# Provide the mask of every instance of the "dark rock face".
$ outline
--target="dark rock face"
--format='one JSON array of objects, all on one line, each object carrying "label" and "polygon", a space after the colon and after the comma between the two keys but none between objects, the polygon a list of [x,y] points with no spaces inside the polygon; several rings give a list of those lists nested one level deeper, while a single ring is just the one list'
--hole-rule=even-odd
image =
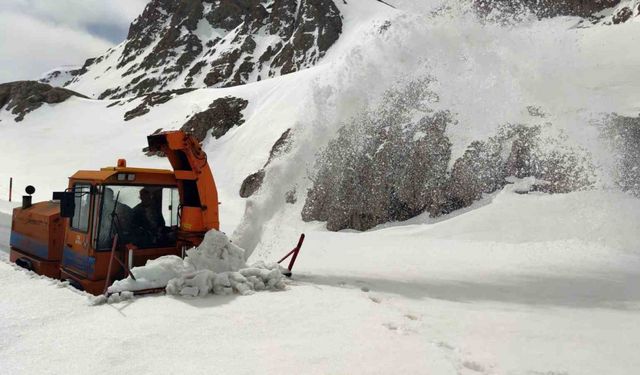
[{"label": "dark rock face", "polygon": [[301,214],[304,221],[325,221],[328,229],[334,231],[345,229],[367,230],[385,222],[406,220],[424,212],[437,216],[467,207],[487,193],[495,192],[506,185],[509,177],[533,177],[544,182],[535,185],[535,189],[551,193],[560,193],[587,188],[593,185],[594,169],[586,153],[563,145],[553,137],[544,136],[540,126],[506,125],[493,137],[472,142],[464,154],[453,162],[451,154],[451,144],[445,131],[456,124],[452,114],[446,111],[434,112],[429,110],[425,103],[434,95],[428,90],[429,80],[409,83],[406,87],[386,93],[384,101],[373,111],[363,113],[344,126],[321,154]]},{"label": "dark rock face", "polygon": [[640,117],[633,118],[614,115],[607,122],[604,133],[606,137],[612,141],[617,159],[618,179],[617,183],[623,191],[629,192],[640,198]]},{"label": "dark rock face", "polygon": [[[287,129],[273,145],[270,151],[268,160],[260,170],[246,177],[241,186],[239,194],[242,198],[247,198],[251,196],[261,188],[266,173],[265,169],[273,160],[285,154],[290,150],[292,142],[292,134],[291,129]],[[287,194],[287,200],[295,199],[295,192],[294,192],[291,199]]]},{"label": "dark rock face", "polygon": [[630,19],[632,17],[633,13],[632,9],[628,7],[625,7],[621,9],[613,16],[612,21],[614,24],[618,24],[623,23]]},{"label": "dark rock face", "polygon": [[176,96],[184,94],[188,92],[192,91],[192,89],[177,89],[179,90],[174,90],[155,93],[149,94],[145,96],[141,104],[135,108],[129,111],[124,114],[124,120],[127,121],[131,120],[137,117],[142,116],[150,112],[151,108],[158,105],[163,104],[171,100]]},{"label": "dark rock face", "polygon": [[541,137],[541,129],[537,126],[512,125],[502,128],[497,135],[484,141],[476,141],[471,143],[462,157],[456,160],[450,174],[446,192],[446,203],[442,208],[440,213],[445,214],[470,205],[484,194],[495,192],[505,186],[507,178],[512,176],[517,178],[534,177],[539,180],[548,182],[534,186],[536,190],[551,193],[564,193],[588,188],[593,185],[594,168],[582,154],[574,150],[564,150],[559,147],[551,147],[557,151],[542,151],[539,146],[555,142]]},{"label": "dark rock face", "polygon": [[206,137],[210,131],[211,135],[217,139],[226,134],[232,127],[242,125],[244,122],[242,111],[248,106],[248,101],[244,99],[235,97],[229,96],[217,99],[210,105],[208,109],[192,116],[181,128],[181,130],[192,133],[201,143]]},{"label": "dark rock face", "polygon": [[316,220],[326,221],[328,230],[354,229],[365,230],[384,222],[408,219],[424,211],[441,205],[443,186],[446,181],[447,166],[450,158],[450,143],[445,136],[445,129],[454,122],[450,113],[446,112],[431,113],[424,108],[424,102],[433,95],[428,89],[430,80],[412,82],[399,90],[391,90],[385,94],[384,101],[373,111],[363,113],[341,129],[336,139],[332,140],[317,161],[317,174],[311,179],[315,182],[308,192],[301,216],[306,221]]},{"label": "dark rock face", "polygon": [[16,122],[22,121],[28,113],[41,107],[44,103],[51,104],[55,104],[63,102],[72,96],[76,96],[86,98],[84,95],[65,89],[57,87],[53,87],[47,84],[31,81],[20,81],[0,84],[0,110],[6,106],[6,110],[11,110],[13,114],[18,116],[15,119]]},{"label": "dark rock face", "polygon": [[610,8],[619,4],[621,0],[474,0],[474,5],[483,16],[495,9],[510,13],[518,12],[526,9],[541,17],[572,16],[589,17],[603,10]]},{"label": "dark rock face", "polygon": [[131,24],[126,44],[119,49],[87,62],[83,68],[74,73],[70,83],[80,81],[89,70],[100,72],[106,68],[106,60],[113,53],[118,53],[117,68],[126,81],[124,86],[112,87],[100,94],[99,98],[121,98],[125,96],[136,96],[177,86],[182,87],[206,86],[227,87],[297,71],[314,65],[338,39],[342,31],[342,18],[333,0],[152,0],[141,15]]},{"label": "dark rock face", "polygon": [[[313,186],[308,192],[302,215],[305,221],[327,221],[327,229],[335,231],[345,229],[367,230],[385,222],[406,220],[424,212],[436,217],[469,206],[485,194],[492,193],[506,186],[508,177],[522,178],[531,176],[543,182],[534,186],[535,190],[551,193],[562,193],[588,188],[593,184],[593,166],[578,152],[568,150],[545,152],[538,147],[551,141],[540,136],[540,127],[507,126],[491,139],[471,143],[463,156],[456,160],[449,172],[450,144],[444,132],[453,121],[448,113],[437,113],[423,118],[414,125],[420,130],[405,130],[404,134],[386,131],[375,136],[372,146],[359,151],[360,155],[352,155],[347,151],[352,145],[343,134],[327,148]],[[423,137],[416,141],[416,134]]]},{"label": "dark rock face", "polygon": [[268,166],[273,160],[285,154],[290,150],[292,142],[292,129],[287,129],[279,138],[274,144],[270,150],[269,157],[263,168]]},{"label": "dark rock face", "polygon": [[296,188],[285,193],[285,202],[291,204],[295,204],[297,201],[297,195]]},{"label": "dark rock face", "polygon": [[[313,186],[308,192],[301,218],[306,221],[318,220],[327,222],[327,229],[334,231],[345,229],[367,230],[381,223],[408,219],[426,210],[435,210],[442,205],[444,186],[446,182],[447,164],[450,157],[450,144],[444,135],[446,127],[453,122],[449,113],[442,112],[425,116],[410,128],[404,128],[401,121],[386,127],[381,124],[389,123],[386,118],[380,122],[378,131],[369,136],[358,129],[344,129],[321,156],[320,167]],[[358,144],[364,139],[364,144]]]},{"label": "dark rock face", "polygon": [[259,171],[254,173],[250,175],[242,182],[239,194],[241,198],[247,198],[249,197],[259,190],[263,182],[265,175],[264,169],[260,169]]}]

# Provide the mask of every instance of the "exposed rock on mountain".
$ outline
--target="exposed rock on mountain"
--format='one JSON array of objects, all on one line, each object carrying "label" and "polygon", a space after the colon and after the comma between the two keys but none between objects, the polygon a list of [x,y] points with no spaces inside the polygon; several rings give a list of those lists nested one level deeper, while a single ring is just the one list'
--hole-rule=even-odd
[{"label": "exposed rock on mountain", "polygon": [[[209,134],[217,139],[226,134],[226,132],[235,126],[241,126],[244,122],[244,117],[242,111],[248,106],[248,101],[244,99],[230,96],[219,98],[210,104],[207,110],[197,113],[190,118],[181,128],[181,130],[193,134],[201,144],[207,138]],[[125,120],[134,118],[148,113],[153,106],[165,103],[170,100],[176,95],[180,95],[192,90],[188,89],[184,89],[147,95],[139,106],[125,114]],[[141,150],[148,156],[157,156],[164,157],[165,155],[160,152],[150,152],[148,146]],[[154,133],[155,134],[163,130],[157,129]]]},{"label": "exposed rock on mountain", "polygon": [[446,182],[448,162],[450,158],[450,144],[445,135],[446,128],[453,123],[452,115],[447,112],[429,113],[423,103],[434,95],[429,91],[429,80],[412,82],[400,90],[391,90],[385,96],[385,100],[373,111],[363,113],[341,129],[337,138],[331,141],[317,162],[317,173],[313,178],[313,185],[308,192],[301,216],[306,221],[316,220],[326,221],[328,230],[339,230],[349,228],[361,230],[369,229],[378,224],[390,221],[405,220],[433,207],[441,207],[443,186]]},{"label": "exposed rock on mountain", "polygon": [[[511,125],[503,127],[497,135],[486,140],[471,143],[462,157],[456,160],[450,174],[445,193],[446,201],[440,212],[429,212],[432,214],[449,213],[457,209],[467,207],[486,194],[494,192],[503,187],[507,182],[507,178],[512,176],[518,178],[533,177],[546,183],[534,186],[536,190],[551,193],[564,193],[583,189],[592,186],[594,177],[594,168],[586,155],[577,150],[564,148],[553,139],[548,139],[542,136],[540,126]],[[542,146],[551,144],[555,147],[547,149]]]},{"label": "exposed rock on mountain", "polygon": [[248,106],[248,101],[244,99],[230,96],[219,98],[209,105],[209,108],[192,116],[180,129],[192,133],[201,143],[206,137],[210,131],[211,135],[217,139],[223,136],[232,128],[243,124],[244,120],[242,112]]},{"label": "exposed rock on mountain", "polygon": [[569,16],[590,17],[601,11],[615,6],[619,4],[621,0],[528,0],[474,0],[474,4],[481,14],[486,15],[494,9],[511,13],[518,12],[526,9],[541,17]]},{"label": "exposed rock on mountain", "polygon": [[605,136],[612,141],[614,148],[614,152],[617,157],[617,178],[617,182],[621,189],[633,193],[635,196],[640,197],[640,117],[634,117],[636,118],[613,115],[607,122],[605,129]]},{"label": "exposed rock on mountain", "polygon": [[22,121],[28,113],[39,108],[44,104],[55,104],[63,102],[72,96],[87,98],[83,95],[73,91],[33,81],[19,81],[8,83],[0,84],[0,111],[6,106],[6,110],[11,110],[12,114],[17,115],[15,119],[16,122]]},{"label": "exposed rock on mountain", "polygon": [[564,146],[554,138],[543,136],[541,126],[510,125],[504,127],[493,137],[471,143],[463,156],[456,160],[451,169],[451,145],[445,131],[456,122],[449,112],[430,112],[424,102],[430,95],[426,83],[412,83],[402,90],[389,92],[384,103],[371,113],[365,113],[342,128],[337,138],[328,145],[318,160],[317,171],[303,207],[302,218],[306,221],[326,221],[327,229],[335,231],[345,229],[367,230],[385,222],[406,220],[424,212],[436,217],[470,205],[485,193],[492,193],[502,188],[511,176],[518,178],[533,177],[544,182],[533,188],[550,193],[561,193],[592,187],[594,176],[594,168],[585,152]]},{"label": "exposed rock on mountain", "polygon": [[176,96],[184,94],[188,92],[193,91],[193,89],[178,89],[174,90],[161,92],[145,95],[141,103],[135,108],[125,113],[124,118],[125,121],[128,121],[140,116],[142,116],[150,112],[151,108],[158,105],[163,104],[171,100]]},{"label": "exposed rock on mountain", "polygon": [[630,19],[633,15],[633,11],[631,8],[627,7],[623,7],[615,13],[615,14],[612,18],[612,22],[615,24],[623,23]]},{"label": "exposed rock on mountain", "polygon": [[548,152],[540,147],[552,141],[541,136],[539,127],[507,126],[496,136],[484,141],[473,142],[462,157],[456,160],[451,171],[447,170],[450,159],[450,145],[444,131],[453,121],[445,112],[421,118],[413,127],[402,131],[384,130],[371,139],[370,144],[361,155],[348,151],[353,144],[353,135],[341,134],[339,139],[329,145],[322,158],[320,169],[308,194],[302,213],[304,221],[326,221],[328,230],[356,229],[364,231],[384,222],[406,220],[424,212],[436,217],[469,206],[483,195],[497,191],[506,185],[509,177],[532,177],[545,182],[534,186],[534,190],[550,193],[562,193],[588,188],[593,184],[593,166],[579,150],[557,149]]},{"label": "exposed rock on mountain", "polygon": [[[152,0],[141,15],[132,23],[126,41],[103,56],[88,60],[82,68],[73,72],[69,85],[96,85],[90,80],[100,80],[108,76],[97,95],[101,98],[119,98],[182,87],[200,87],[204,86],[223,87],[233,86],[293,72],[314,65],[338,39],[342,31],[342,17],[332,0]],[[46,80],[63,73],[54,71]]]},{"label": "exposed rock on mountain", "polygon": [[240,197],[247,198],[251,196],[259,190],[264,180],[265,174],[265,169],[260,169],[259,171],[252,174],[248,176],[243,181],[239,193]]},{"label": "exposed rock on mountain", "polygon": [[266,175],[265,168],[275,159],[285,154],[290,150],[292,141],[291,135],[292,135],[291,129],[287,129],[273,145],[267,161],[261,169],[245,178],[241,185],[239,193],[240,197],[244,198],[248,198],[260,189]]}]

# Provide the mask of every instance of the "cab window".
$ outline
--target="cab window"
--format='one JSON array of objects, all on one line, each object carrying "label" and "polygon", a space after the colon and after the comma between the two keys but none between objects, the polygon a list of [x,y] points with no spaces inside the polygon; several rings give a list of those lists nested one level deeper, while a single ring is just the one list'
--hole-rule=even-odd
[{"label": "cab window", "polygon": [[103,190],[97,244],[97,250],[110,250],[115,233],[118,233],[118,242],[122,244],[132,244],[139,248],[147,248],[170,247],[175,246],[178,223],[179,194],[175,187],[168,187],[144,185],[104,185]]},{"label": "cab window", "polygon": [[71,221],[71,228],[83,232],[87,232],[89,224],[90,200],[91,184],[80,183],[75,185],[74,184],[75,202],[75,208],[74,215]]}]

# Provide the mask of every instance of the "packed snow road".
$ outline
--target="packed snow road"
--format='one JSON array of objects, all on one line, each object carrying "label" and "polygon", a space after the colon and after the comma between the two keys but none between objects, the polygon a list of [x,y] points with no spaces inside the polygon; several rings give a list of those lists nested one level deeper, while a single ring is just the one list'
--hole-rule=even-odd
[{"label": "packed snow road", "polygon": [[[3,261],[0,265],[0,365],[4,373],[85,373],[88,368],[99,374],[123,371],[141,373],[229,373],[240,374],[298,372],[309,374],[632,374],[640,365],[640,360],[633,349],[640,345],[640,256],[637,227],[640,222],[640,201],[614,192],[585,192],[562,195],[518,195],[505,191],[487,199],[482,206],[439,222],[417,217],[411,225],[384,228],[364,233],[328,233],[315,224],[307,226],[308,234],[295,277],[287,291],[200,298],[150,296],[114,304],[91,306],[89,297],[52,280],[34,276]],[[263,255],[276,250],[263,249]]]}]

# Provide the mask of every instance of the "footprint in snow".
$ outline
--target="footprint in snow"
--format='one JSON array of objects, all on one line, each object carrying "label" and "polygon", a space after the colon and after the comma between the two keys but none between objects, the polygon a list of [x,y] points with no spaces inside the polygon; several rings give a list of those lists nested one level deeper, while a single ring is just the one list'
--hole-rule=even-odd
[{"label": "footprint in snow", "polygon": [[418,317],[412,314],[405,314],[404,317],[408,319],[413,321],[417,321],[418,319]]},{"label": "footprint in snow", "polygon": [[441,341],[436,343],[437,346],[448,350],[453,351],[455,348],[449,344],[445,342]]},{"label": "footprint in snow", "polygon": [[395,324],[391,323],[384,323],[383,326],[392,331],[397,331],[398,329],[398,328]]},{"label": "footprint in snow", "polygon": [[373,302],[379,304],[381,303],[381,299],[378,298],[373,296],[369,296],[369,299]]},{"label": "footprint in snow", "polygon": [[485,367],[478,363],[473,361],[463,361],[462,364],[463,367],[476,372],[483,372],[485,371]]}]

